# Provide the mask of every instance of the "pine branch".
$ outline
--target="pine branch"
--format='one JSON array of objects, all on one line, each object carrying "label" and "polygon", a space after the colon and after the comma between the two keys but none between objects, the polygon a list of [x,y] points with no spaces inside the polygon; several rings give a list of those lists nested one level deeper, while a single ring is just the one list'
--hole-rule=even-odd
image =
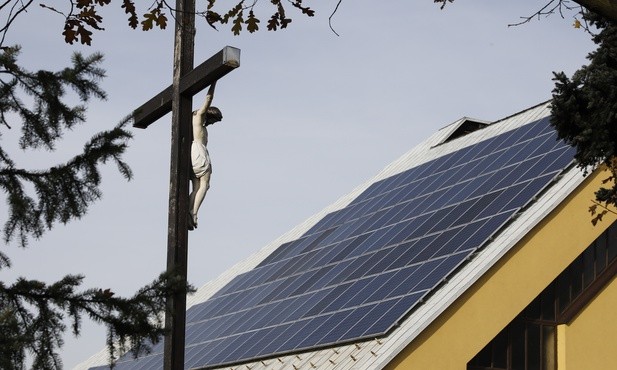
[{"label": "pine branch", "polygon": [[[26,246],[28,235],[37,238],[41,236],[46,228],[51,229],[55,222],[66,223],[72,220],[81,218],[87,211],[89,205],[101,197],[100,185],[101,181],[100,166],[111,160],[115,163],[123,176],[129,180],[133,176],[127,163],[123,161],[122,156],[132,135],[120,125],[111,130],[98,133],[84,146],[83,152],[64,164],[53,167],[45,171],[29,171],[8,166],[0,169],[0,186],[8,195],[8,221],[4,228],[4,238],[7,243],[17,234],[22,246]],[[36,195],[36,200],[25,192],[25,183],[33,184]]]},{"label": "pine branch", "polygon": [[[42,70],[35,72],[26,71],[18,66],[17,59],[20,50],[18,46],[3,51],[0,55],[0,71],[13,78],[8,81],[2,80],[2,86],[6,92],[0,99],[0,109],[3,113],[8,112],[18,113],[22,120],[22,135],[19,143],[23,149],[43,146],[53,151],[55,142],[62,137],[63,130],[72,129],[75,125],[85,122],[85,106],[81,104],[71,107],[63,102],[67,87],[77,92],[81,102],[85,103],[92,97],[105,100],[106,95],[98,85],[99,81],[105,76],[104,71],[99,66],[104,57],[98,53],[85,57],[76,52],[72,58],[72,66],[59,72],[53,72]],[[33,108],[27,108],[17,96],[18,91],[34,97]]]},{"label": "pine branch", "polygon": [[155,281],[139,290],[133,297],[127,298],[118,297],[108,289],[91,289],[78,292],[84,276],[68,275],[61,280],[49,285],[39,281],[21,278],[9,287],[0,282],[0,369],[21,369],[27,353],[33,355],[33,369],[61,369],[62,365],[57,352],[63,347],[62,337],[67,328],[64,323],[64,319],[69,319],[73,334],[77,336],[80,332],[81,322],[84,317],[107,326],[110,357],[113,361],[129,347],[134,357],[149,352],[151,344],[156,344],[164,333],[161,313],[165,312],[166,297],[171,294],[191,292],[193,288],[182,283],[182,280],[170,274],[161,274]]},{"label": "pine branch", "polygon": [[[31,171],[20,168],[0,146],[0,187],[7,196],[8,219],[3,229],[5,243],[17,238],[20,246],[26,246],[30,238],[40,238],[47,229],[51,229],[58,222],[64,224],[85,215],[90,205],[101,197],[101,178],[100,167],[110,161],[115,163],[120,173],[129,181],[132,176],[130,168],[122,157],[132,136],[125,128],[127,122],[123,121],[112,129],[97,133],[85,145],[82,152],[65,163],[54,166],[46,170]],[[20,145],[23,149],[42,147],[52,150],[65,131],[85,121],[85,105],[69,106],[63,102],[66,88],[73,89],[78,95],[81,103],[85,103],[91,98],[106,99],[105,93],[97,83],[106,74],[99,66],[103,58],[100,53],[85,57],[77,53],[72,57],[72,66],[59,72],[40,71],[33,73],[24,70],[17,65],[18,46],[0,53],[0,76],[9,76],[9,80],[0,79],[0,89],[3,93],[0,97],[0,118],[4,119],[8,113],[16,114],[21,118],[22,130]],[[31,95],[34,100],[32,108],[26,107],[18,97],[19,91]],[[34,189],[31,195],[26,189]]]},{"label": "pine branch", "polygon": [[[609,183],[609,187],[600,187],[595,194],[597,203],[607,205],[617,206],[617,185],[614,181],[617,175],[617,93],[617,24],[586,10],[583,14],[583,20],[599,31],[591,37],[599,47],[588,55],[589,64],[580,68],[569,78],[562,72],[554,73],[555,85],[551,107],[551,123],[556,129],[559,136],[576,149],[575,158],[580,168],[586,173],[589,168],[595,168],[603,164],[612,174],[604,183]],[[592,222],[597,223],[607,211],[596,214]],[[589,208],[593,217],[596,207]]]}]

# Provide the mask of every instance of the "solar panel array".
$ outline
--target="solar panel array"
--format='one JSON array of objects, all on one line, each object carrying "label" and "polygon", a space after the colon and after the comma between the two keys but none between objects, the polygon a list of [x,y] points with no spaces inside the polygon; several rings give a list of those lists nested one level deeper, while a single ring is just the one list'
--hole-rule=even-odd
[{"label": "solar panel array", "polygon": [[[562,171],[572,163],[574,150],[559,140],[545,118],[451,153],[375,183],[344,208],[327,215],[299,239],[283,244],[255,268],[236,277],[207,301],[191,307],[187,313],[186,368],[214,367],[382,336],[390,331],[506,223],[552,181]],[[157,369],[162,367],[162,343],[153,348],[153,354],[137,360],[127,357],[118,362],[117,369]]]}]

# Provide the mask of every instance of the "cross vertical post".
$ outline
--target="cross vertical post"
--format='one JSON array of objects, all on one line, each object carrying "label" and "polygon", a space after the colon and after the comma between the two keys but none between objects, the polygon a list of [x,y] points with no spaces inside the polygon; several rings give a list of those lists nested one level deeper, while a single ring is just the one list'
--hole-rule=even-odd
[{"label": "cross vertical post", "polygon": [[[133,127],[144,129],[171,111],[172,115],[171,150],[170,173],[167,252],[167,272],[179,276],[186,284],[188,267],[189,176],[191,172],[190,150],[192,139],[192,99],[194,95],[240,66],[240,49],[228,46],[193,69],[195,25],[195,0],[176,0],[176,23],[175,29],[173,83],[132,112]],[[177,293],[167,298],[165,317],[165,328],[163,370],[184,370],[186,315],[186,293]]]},{"label": "cross vertical post", "polygon": [[[179,275],[183,281],[187,282],[188,258],[188,221],[187,217],[189,206],[189,180],[191,132],[192,100],[192,94],[182,94],[180,88],[181,79],[193,69],[194,55],[195,15],[195,0],[176,0],[176,11],[172,95],[172,122],[170,178],[168,233],[167,260],[167,271]],[[165,322],[167,332],[164,339],[164,370],[184,370],[186,294],[176,293],[168,298]]]}]

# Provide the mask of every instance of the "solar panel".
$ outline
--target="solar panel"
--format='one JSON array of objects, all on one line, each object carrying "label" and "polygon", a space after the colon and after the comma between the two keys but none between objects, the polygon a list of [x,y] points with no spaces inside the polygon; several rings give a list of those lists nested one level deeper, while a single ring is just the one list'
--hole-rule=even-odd
[{"label": "solar panel", "polygon": [[[208,368],[383,336],[389,332],[520,210],[552,182],[557,175],[572,163],[574,150],[558,139],[545,118],[456,151],[374,183],[347,206],[327,215],[298,239],[283,244],[255,268],[238,276],[208,300],[190,308],[187,313],[186,368]],[[140,359],[122,358],[117,365],[118,369],[152,369],[161,367],[162,344],[153,347],[153,354]]]}]

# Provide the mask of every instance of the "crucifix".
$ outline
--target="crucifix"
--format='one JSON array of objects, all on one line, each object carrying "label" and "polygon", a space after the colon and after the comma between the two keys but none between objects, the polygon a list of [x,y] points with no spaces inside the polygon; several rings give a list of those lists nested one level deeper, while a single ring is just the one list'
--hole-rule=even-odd
[{"label": "crucifix", "polygon": [[[189,175],[191,170],[190,153],[192,126],[192,97],[206,87],[212,84],[240,65],[240,50],[228,46],[195,68],[193,69],[195,24],[195,0],[176,0],[176,13],[174,54],[173,83],[133,112],[133,127],[145,128],[169,112],[172,111],[171,156],[167,255],[167,271],[179,275],[186,283],[187,275],[188,253]],[[165,319],[166,334],[164,340],[164,370],[184,370],[186,295],[181,293],[168,297]]]}]

